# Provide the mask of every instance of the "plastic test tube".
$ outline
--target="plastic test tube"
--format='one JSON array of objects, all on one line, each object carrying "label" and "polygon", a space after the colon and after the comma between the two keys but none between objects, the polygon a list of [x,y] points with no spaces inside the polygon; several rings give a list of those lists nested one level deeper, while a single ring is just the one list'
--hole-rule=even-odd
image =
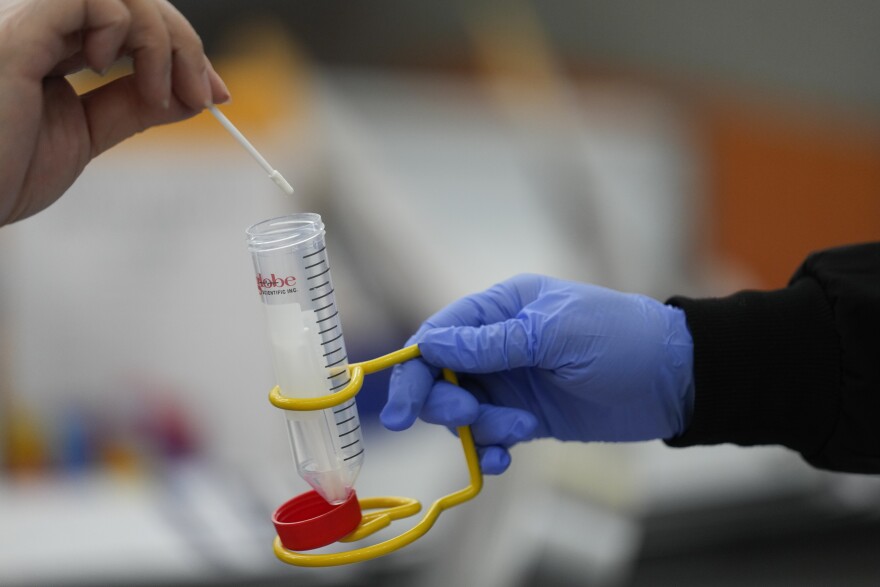
[{"label": "plastic test tube", "polygon": [[[325,246],[324,226],[318,214],[301,213],[260,222],[247,230],[248,245],[254,262],[257,287],[266,312],[276,380],[284,396],[299,398],[319,397],[341,390],[349,381],[347,356]],[[298,474],[330,504],[342,503],[350,494],[362,464],[364,451],[356,403],[353,398],[342,405],[320,411],[284,411],[289,436]]]}]

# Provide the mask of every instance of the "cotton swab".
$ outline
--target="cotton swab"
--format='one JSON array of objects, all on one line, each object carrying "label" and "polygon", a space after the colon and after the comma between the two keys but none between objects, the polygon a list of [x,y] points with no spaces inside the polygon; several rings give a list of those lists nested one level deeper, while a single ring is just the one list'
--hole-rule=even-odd
[{"label": "cotton swab", "polygon": [[289,195],[293,195],[294,191],[292,187],[282,175],[269,164],[266,160],[247,139],[215,105],[208,108],[214,116],[226,129],[257,161],[279,188]]}]

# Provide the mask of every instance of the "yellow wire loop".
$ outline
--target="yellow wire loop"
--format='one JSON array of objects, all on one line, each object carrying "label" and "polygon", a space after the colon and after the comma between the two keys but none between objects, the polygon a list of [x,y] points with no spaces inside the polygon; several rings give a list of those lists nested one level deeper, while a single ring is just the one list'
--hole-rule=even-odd
[{"label": "yellow wire loop", "polygon": [[[380,543],[340,553],[316,554],[304,554],[286,549],[276,535],[273,546],[276,556],[283,562],[297,566],[316,567],[334,566],[365,561],[388,554],[410,544],[428,532],[443,511],[461,504],[475,497],[482,489],[483,480],[471,431],[469,425],[457,428],[467,464],[471,484],[465,488],[440,498],[433,503],[420,521],[404,533]],[[416,344],[377,358],[348,366],[351,381],[337,393],[315,398],[291,398],[283,396],[279,386],[274,387],[269,394],[270,402],[276,407],[287,410],[308,411],[327,409],[343,403],[354,397],[360,390],[363,384],[364,376],[420,356],[420,352]],[[421,503],[414,499],[398,497],[370,497],[359,499],[361,510],[378,510],[363,515],[360,526],[339,542],[353,542],[366,537],[390,525],[391,521],[409,517],[421,511]],[[444,369],[443,373],[446,380],[457,385],[457,378],[452,371]]]},{"label": "yellow wire loop", "polygon": [[280,389],[277,385],[270,391],[269,400],[275,407],[286,410],[301,411],[311,411],[327,409],[342,404],[355,396],[361,389],[365,375],[379,371],[420,356],[418,345],[412,345],[383,356],[367,361],[348,365],[350,382],[338,392],[316,398],[294,398],[283,396]]}]

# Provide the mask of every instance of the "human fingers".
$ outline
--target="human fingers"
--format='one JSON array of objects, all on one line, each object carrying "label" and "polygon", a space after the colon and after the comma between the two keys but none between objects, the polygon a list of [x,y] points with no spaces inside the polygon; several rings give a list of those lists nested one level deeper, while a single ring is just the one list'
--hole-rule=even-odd
[{"label": "human fingers", "polygon": [[46,76],[53,77],[62,77],[80,71],[88,66],[85,56],[82,51],[83,39],[81,31],[77,31],[66,36],[63,40],[64,46],[63,55],[50,72]]},{"label": "human fingers", "polygon": [[[442,349],[437,344],[433,366],[418,358],[395,366],[390,377],[388,399],[380,415],[383,425],[392,430],[403,430],[409,428],[422,413],[438,373],[438,366],[448,367],[457,370],[453,363],[448,365],[442,356]],[[418,342],[421,350],[423,337],[437,325],[454,324],[479,324],[486,314],[479,309],[483,307],[498,307],[489,301],[491,294],[487,291],[460,299],[434,315],[422,324],[416,333],[407,341],[406,346]],[[443,421],[443,411],[453,407],[436,405],[427,414],[428,418],[432,418],[434,423],[456,426]],[[434,401],[442,402],[442,398]]]},{"label": "human fingers", "polygon": [[[170,35],[172,51],[172,87],[175,95],[190,108],[200,109],[225,100],[216,100],[212,80],[212,72],[215,81],[223,82],[209,66],[201,39],[192,26],[180,12],[166,0],[156,0],[156,4],[164,20]],[[225,84],[221,90],[225,91]]]},{"label": "human fingers", "polygon": [[395,366],[390,377],[387,402],[380,413],[380,420],[385,427],[391,430],[398,431],[408,429],[415,421],[421,412],[435,381],[436,369],[433,369],[421,359],[414,359]]},{"label": "human fingers", "polygon": [[212,102],[215,104],[223,104],[229,101],[231,97],[230,93],[225,83],[214,68],[209,59],[206,58],[208,72],[212,95]]},{"label": "human fingers", "polygon": [[466,326],[458,327],[444,327],[429,329],[422,334],[419,346],[422,357],[430,364],[465,373],[488,373],[522,367],[534,366],[536,362],[535,352],[532,347],[533,333],[531,324],[525,320],[511,319],[501,322],[475,327]]},{"label": "human fingers", "polygon": [[522,409],[488,404],[480,404],[479,409],[479,414],[476,419],[471,425],[471,429],[475,443],[480,446],[490,446],[495,445],[508,448],[518,443],[531,440],[535,438],[538,426],[538,421],[535,415]]},{"label": "human fingers", "polygon": [[95,157],[123,140],[152,126],[183,120],[198,113],[198,110],[188,108],[176,99],[172,99],[168,109],[162,105],[145,103],[140,95],[133,76],[125,76],[102,86],[82,96],[82,104],[88,122],[91,152],[91,157]]},{"label": "human fingers", "polygon": [[125,43],[125,51],[133,58],[134,74],[137,88],[145,103],[152,106],[160,105],[164,108],[170,108],[172,88],[172,44],[170,28],[159,8],[159,4],[153,0],[125,0],[132,16],[132,22]]},{"label": "human fingers", "polygon": [[420,415],[421,419],[428,423],[441,425],[453,428],[471,424],[476,420],[479,414],[479,404],[477,400],[472,394],[458,386],[445,381],[438,381],[433,386],[423,405]]},{"label": "human fingers", "polygon": [[481,470],[484,474],[493,475],[499,475],[506,471],[511,462],[511,457],[509,452],[506,448],[499,446],[486,446],[484,447],[478,447],[477,451]]},{"label": "human fingers", "polygon": [[[518,443],[530,440],[535,437],[538,423],[534,415],[519,409],[495,406],[483,404],[479,406],[479,414],[476,420],[469,425],[477,448],[481,471],[485,474],[494,475],[500,474],[507,470],[511,462],[511,458],[508,448]],[[445,424],[446,422],[439,421],[435,423]]]},{"label": "human fingers", "polygon": [[188,108],[199,110],[208,104],[225,102],[229,96],[228,90],[206,59],[201,41],[187,20],[166,0],[81,0],[74,2],[59,2],[55,0],[33,0],[13,5],[11,15],[3,20],[17,24],[9,27],[8,43],[0,44],[0,57],[3,63],[15,66],[29,78],[39,80],[48,75],[65,75],[86,65],[97,71],[104,71],[123,54],[130,54],[133,59],[138,88],[146,104],[170,107],[172,91]]},{"label": "human fingers", "polygon": [[[17,72],[32,80],[40,80],[51,73],[65,60],[81,60],[89,66],[99,71],[104,70],[115,61],[128,34],[131,21],[131,12],[122,0],[85,0],[74,2],[59,2],[55,0],[33,0],[12,5],[3,19],[3,35],[5,42],[0,44],[0,59],[5,65],[16,68]],[[81,51],[82,57],[76,57]]]},{"label": "human fingers", "polygon": [[131,8],[122,0],[85,0],[84,4],[87,16],[79,30],[82,41],[82,52],[85,63],[91,68],[98,72],[106,71],[119,57],[124,51],[129,38],[136,26],[136,19],[143,17],[133,14]]}]

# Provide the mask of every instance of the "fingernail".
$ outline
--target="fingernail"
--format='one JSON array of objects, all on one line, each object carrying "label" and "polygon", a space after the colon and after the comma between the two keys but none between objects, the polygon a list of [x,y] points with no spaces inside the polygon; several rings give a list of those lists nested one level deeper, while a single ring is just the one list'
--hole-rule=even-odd
[{"label": "fingernail", "polygon": [[231,94],[228,89],[224,81],[215,73],[216,78],[220,85],[221,89],[221,93],[223,102],[221,103],[226,103],[231,101]]},{"label": "fingernail", "polygon": [[204,107],[209,107],[214,104],[213,97],[213,93],[209,77],[207,66],[202,73],[202,80],[203,88],[206,93],[206,98],[204,102]]},{"label": "fingernail", "polygon": [[231,102],[231,94],[222,78],[217,73],[213,68],[212,64],[208,60],[208,66],[209,70],[220,90],[216,103],[221,104],[225,104]]},{"label": "fingernail", "polygon": [[[216,71],[213,66],[210,59],[206,56],[205,59],[205,65],[204,78],[207,85],[209,98],[213,104],[228,104],[231,100],[231,95],[225,83]],[[218,91],[215,96],[214,86],[218,86]]]},{"label": "fingernail", "polygon": [[386,404],[380,414],[380,420],[385,427],[393,431],[401,431],[409,428],[412,424],[410,413],[407,409],[401,406],[390,404]]}]

